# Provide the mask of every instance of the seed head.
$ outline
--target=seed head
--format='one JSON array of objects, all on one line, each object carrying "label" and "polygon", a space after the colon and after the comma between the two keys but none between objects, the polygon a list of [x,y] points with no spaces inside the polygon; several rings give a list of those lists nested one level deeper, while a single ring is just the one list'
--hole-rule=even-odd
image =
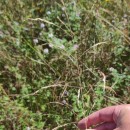
[{"label": "seed head", "polygon": [[61,102],[65,105],[67,103],[66,100],[64,100]]},{"label": "seed head", "polygon": [[33,39],[33,41],[36,45],[38,43],[38,39]]},{"label": "seed head", "polygon": [[41,28],[44,28],[45,26],[44,22],[43,24],[42,22],[40,25]]},{"label": "seed head", "polygon": [[47,48],[43,50],[44,54],[48,54],[49,53],[49,49]]},{"label": "seed head", "polygon": [[49,11],[47,11],[47,14],[50,15],[52,13]]},{"label": "seed head", "polygon": [[76,44],[73,46],[73,50],[77,50],[79,47],[80,46]]}]

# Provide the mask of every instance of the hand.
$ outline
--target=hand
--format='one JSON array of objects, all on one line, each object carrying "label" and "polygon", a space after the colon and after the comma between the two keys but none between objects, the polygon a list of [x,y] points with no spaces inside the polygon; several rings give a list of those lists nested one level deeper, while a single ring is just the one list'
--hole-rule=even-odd
[{"label": "hand", "polygon": [[[83,119],[80,122],[79,120],[78,126],[80,130],[86,130],[84,129],[91,130],[130,130],[130,104],[127,104],[125,105],[112,106],[110,107],[104,108],[96,112],[95,112],[87,117]],[[92,129],[87,129],[92,126],[95,125],[96,127]]]}]

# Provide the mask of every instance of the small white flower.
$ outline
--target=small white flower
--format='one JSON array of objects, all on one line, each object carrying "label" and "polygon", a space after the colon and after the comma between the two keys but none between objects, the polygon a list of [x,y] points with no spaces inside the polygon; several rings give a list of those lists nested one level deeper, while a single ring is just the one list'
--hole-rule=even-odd
[{"label": "small white flower", "polygon": [[33,41],[36,45],[38,43],[38,39],[33,39]]},{"label": "small white flower", "polygon": [[67,92],[66,90],[64,93],[65,96],[68,96],[69,94],[68,90]]},{"label": "small white flower", "polygon": [[49,49],[47,48],[43,50],[44,54],[48,54],[49,53]]},{"label": "small white flower", "polygon": [[66,7],[62,7],[62,10],[65,11]]},{"label": "small white flower", "polygon": [[126,18],[127,18],[128,15],[126,14],[125,13],[123,17]]},{"label": "small white flower", "polygon": [[66,46],[62,45],[58,48],[63,49],[65,49],[65,47]]},{"label": "small white flower", "polygon": [[62,17],[65,17],[65,14],[62,14]]},{"label": "small white flower", "polygon": [[73,46],[73,50],[77,50],[79,47],[80,46],[76,44]]},{"label": "small white flower", "polygon": [[51,43],[49,43],[49,47],[53,48],[55,46]]},{"label": "small white flower", "polygon": [[40,32],[39,35],[42,36],[42,32]]},{"label": "small white flower", "polygon": [[115,23],[115,20],[112,20],[112,23]]},{"label": "small white flower", "polygon": [[112,72],[114,69],[113,67],[110,67],[109,70],[110,71]]},{"label": "small white flower", "polygon": [[5,69],[9,69],[9,66],[7,65],[4,66]]},{"label": "small white flower", "polygon": [[52,38],[53,36],[53,34],[51,32],[48,36],[48,37]]},{"label": "small white flower", "polygon": [[52,13],[49,11],[47,11],[47,14],[50,15]]},{"label": "small white flower", "polygon": [[61,102],[65,105],[67,103],[66,100],[64,100]]},{"label": "small white flower", "polygon": [[27,130],[31,130],[31,128],[29,127],[27,127]]},{"label": "small white flower", "polygon": [[42,22],[40,25],[41,28],[44,28],[45,26],[44,22],[43,24]]}]

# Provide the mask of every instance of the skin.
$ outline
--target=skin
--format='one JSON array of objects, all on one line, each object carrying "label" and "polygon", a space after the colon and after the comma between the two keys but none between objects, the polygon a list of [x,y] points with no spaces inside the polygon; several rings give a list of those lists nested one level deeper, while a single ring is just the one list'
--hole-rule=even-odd
[{"label": "skin", "polygon": [[[83,119],[80,122],[79,120],[78,126],[80,130],[130,130],[130,104],[128,104],[124,105],[113,106],[105,108],[104,108],[98,111],[93,113],[87,117]],[[97,126],[92,129],[89,128],[92,126],[94,126],[92,125]]]}]

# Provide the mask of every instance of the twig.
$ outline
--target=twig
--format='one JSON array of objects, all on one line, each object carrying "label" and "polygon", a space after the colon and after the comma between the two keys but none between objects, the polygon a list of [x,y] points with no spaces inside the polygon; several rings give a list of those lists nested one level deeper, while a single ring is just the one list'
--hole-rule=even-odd
[{"label": "twig", "polygon": [[77,123],[78,122],[70,122],[72,123],[67,123],[54,128],[51,130],[58,130],[58,129],[66,126],[69,125]]},{"label": "twig", "polygon": [[24,98],[28,96],[32,96],[37,94],[42,90],[50,88],[59,87],[63,86],[65,85],[57,84],[53,84],[55,85],[51,85],[42,87],[38,90],[33,93],[23,96],[22,98]]},{"label": "twig", "polygon": [[102,72],[101,71],[99,72],[103,77],[103,84],[104,82],[103,87],[104,92],[106,88],[106,75]]}]

